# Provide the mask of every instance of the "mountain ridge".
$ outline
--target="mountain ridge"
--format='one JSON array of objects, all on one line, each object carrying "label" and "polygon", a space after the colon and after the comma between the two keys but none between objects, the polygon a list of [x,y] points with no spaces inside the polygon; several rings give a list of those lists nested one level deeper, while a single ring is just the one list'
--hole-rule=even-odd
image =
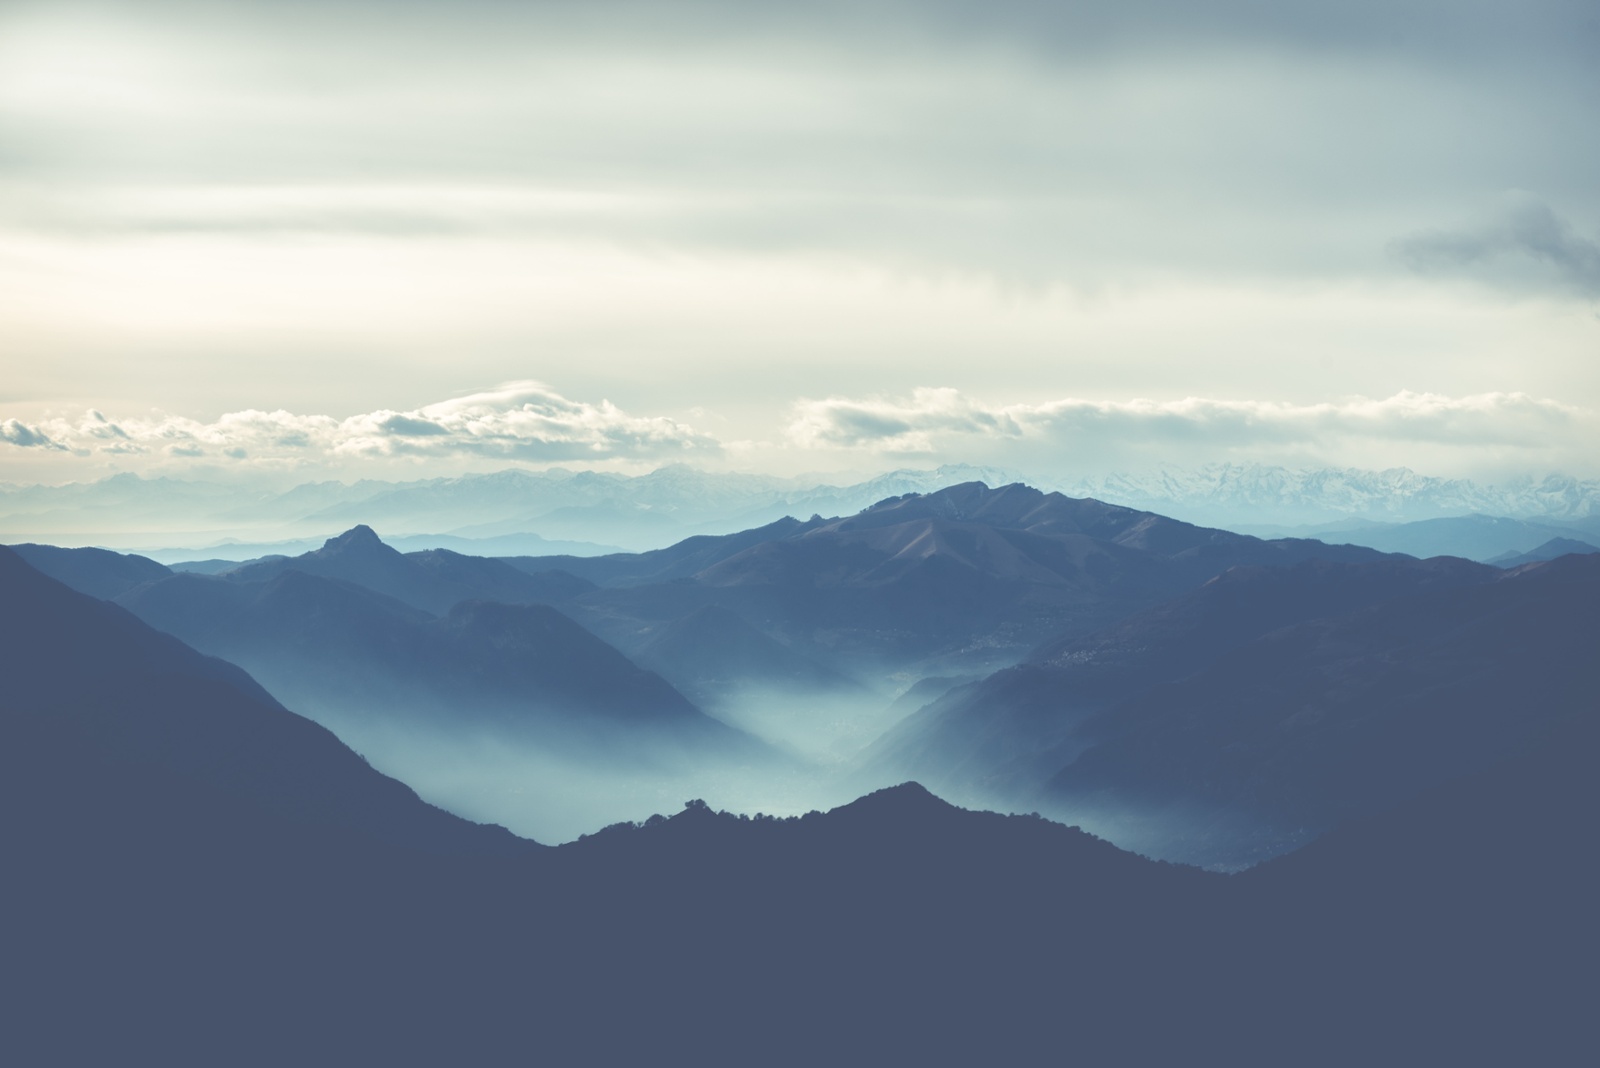
[{"label": "mountain ridge", "polygon": [[1220,527],[1314,524],[1343,519],[1403,522],[1476,513],[1528,520],[1571,522],[1600,517],[1600,482],[1558,474],[1510,479],[1496,485],[1420,474],[1406,469],[1294,468],[1260,464],[1219,464],[1100,475],[1046,472],[1025,473],[962,465],[892,471],[862,480],[816,475],[791,478],[704,471],[677,464],[637,477],[594,471],[505,469],[497,472],[401,482],[305,483],[286,491],[120,474],[94,483],[0,487],[0,529],[3,539],[150,546],[161,531],[206,533],[205,537],[165,538],[166,545],[206,545],[227,537],[256,543],[323,533],[331,526],[370,522],[396,535],[477,536],[538,535],[546,539],[615,544],[634,552],[663,546],[695,534],[720,534],[762,525],[787,515],[850,515],[890,496],[929,492],[974,479],[996,485],[1018,481]]},{"label": "mountain ridge", "polygon": [[[271,762],[249,783],[231,772],[263,752],[255,730],[263,718],[335,748],[330,791],[381,778],[330,736],[278,706],[254,701],[252,716],[202,715],[220,728],[207,745],[145,745],[142,767],[109,758],[166,721],[167,665],[212,672],[226,689],[243,674],[43,576],[0,549],[0,587],[19,610],[0,616],[0,658],[9,679],[69,698],[42,716],[18,708],[19,686],[0,691],[0,822],[10,861],[1,915],[13,984],[3,1047],[23,1064],[117,1063],[154,1052],[165,1065],[518,1063],[533,1054],[563,1064],[657,1063],[681,1054],[701,1065],[1040,1063],[1069,1053],[1098,1065],[1144,1065],[1218,1056],[1235,1065],[1580,1063],[1589,1043],[1587,979],[1597,942],[1593,916],[1596,719],[1587,708],[1496,764],[1249,874],[1224,876],[1144,860],[1083,832],[1036,817],[965,811],[908,782],[793,820],[739,818],[691,801],[682,810],[545,850],[440,815],[451,844],[484,834],[492,847],[449,854],[414,839],[395,844],[370,823],[341,827],[297,761]],[[53,715],[84,715],[86,666],[111,672],[77,735],[48,731]],[[243,803],[250,789],[303,799],[286,811]],[[1419,864],[1395,847],[1430,843]],[[1533,830],[1525,842],[1500,839],[1519,826]]]}]

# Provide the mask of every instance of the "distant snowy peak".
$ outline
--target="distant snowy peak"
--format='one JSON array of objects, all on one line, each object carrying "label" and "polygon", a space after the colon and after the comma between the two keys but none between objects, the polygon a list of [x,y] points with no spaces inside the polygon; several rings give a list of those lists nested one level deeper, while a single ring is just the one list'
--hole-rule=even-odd
[{"label": "distant snowy peak", "polygon": [[1299,469],[1257,464],[1222,464],[1088,477],[1069,471],[1031,473],[964,464],[897,470],[864,479],[715,472],[677,463],[642,475],[555,468],[541,471],[514,469],[406,482],[306,483],[285,492],[266,492],[255,486],[116,476],[92,483],[8,488],[0,492],[0,542],[113,545],[145,551],[181,545],[216,546],[228,540],[252,543],[318,543],[331,532],[369,523],[389,536],[424,536],[467,552],[587,552],[583,545],[619,546],[632,552],[659,548],[695,534],[720,534],[762,526],[787,516],[849,517],[889,498],[932,493],[953,485],[980,482],[995,488],[1018,482],[1073,497],[1087,497],[1208,526],[1282,529],[1336,523],[1341,532],[1368,520],[1392,523],[1468,515],[1579,520],[1600,517],[1600,482],[1561,475],[1517,479],[1496,485],[1421,475],[1409,470]]},{"label": "distant snowy peak", "polygon": [[931,470],[899,469],[859,483],[842,486],[816,485],[789,492],[784,499],[798,519],[815,513],[827,517],[852,515],[887,499],[912,494],[928,494],[962,483],[981,482],[991,487],[1029,481],[1026,476],[1001,469],[962,464],[947,464]]},{"label": "distant snowy peak", "polygon": [[1520,478],[1495,487],[1466,480],[1424,476],[1403,467],[1377,471],[1354,469],[1294,469],[1265,465],[1214,464],[1191,469],[1167,466],[1147,475],[1120,474],[1062,483],[1052,487],[1075,496],[1092,496],[1111,502],[1212,522],[1315,522],[1349,517],[1393,521],[1480,514],[1525,518],[1537,517],[1580,518],[1600,514],[1600,482],[1552,474],[1540,479]]}]

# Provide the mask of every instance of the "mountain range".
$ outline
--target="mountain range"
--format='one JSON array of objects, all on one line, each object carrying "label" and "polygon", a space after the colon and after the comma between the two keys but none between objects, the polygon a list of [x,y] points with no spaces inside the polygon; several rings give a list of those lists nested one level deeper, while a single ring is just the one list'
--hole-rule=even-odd
[{"label": "mountain range", "polygon": [[1426,476],[1402,467],[1376,471],[1348,468],[1292,469],[1274,465],[1221,463],[1189,468],[1167,465],[1151,473],[1126,473],[1068,481],[1048,480],[1042,483],[1069,492],[1163,512],[1196,522],[1232,527],[1238,524],[1317,524],[1352,517],[1372,521],[1407,522],[1474,514],[1522,519],[1580,520],[1600,515],[1600,482],[1553,473],[1539,478],[1520,476],[1494,486],[1467,479]]},{"label": "mountain range", "polygon": [[[1513,479],[1498,485],[1420,475],[1408,470],[1296,469],[1256,464],[1228,464],[1093,476],[1064,471],[1022,473],[962,465],[892,471],[866,480],[812,476],[790,478],[704,471],[680,464],[635,476],[593,471],[519,469],[406,482],[307,483],[290,488],[117,475],[97,482],[56,486],[0,486],[0,540],[136,548],[165,563],[306,551],[336,531],[364,522],[378,527],[400,549],[446,548],[478,555],[593,553],[615,545],[634,552],[663,547],[698,533],[726,534],[793,516],[853,514],[886,497],[931,492],[969,480],[998,485],[1015,482],[1263,536],[1319,536],[1337,530],[1356,532],[1341,539],[1365,545],[1358,533],[1371,523],[1396,524],[1476,515],[1534,523],[1571,536],[1571,525],[1600,516],[1600,483],[1560,475]],[[1508,550],[1527,551],[1556,533],[1529,540],[1521,535],[1482,554],[1436,542],[1422,555],[1452,554],[1486,558]]]},{"label": "mountain range", "polygon": [[1492,558],[1488,562],[1496,566],[1509,569],[1516,568],[1525,564],[1557,559],[1567,555],[1584,555],[1600,553],[1600,547],[1586,542],[1564,537],[1557,537],[1547,541],[1526,552],[1508,553]]},{"label": "mountain range", "polygon": [[[401,845],[495,853],[523,851],[526,847],[504,831],[467,824],[419,801],[411,791],[373,771],[324,728],[290,712],[251,677],[232,663],[205,655],[143,623],[119,606],[79,593],[41,574],[11,550],[0,546],[0,586],[5,590],[7,611],[0,614],[0,647],[5,663],[4,711],[11,755],[48,753],[136,774],[186,782],[277,818],[310,821]],[[48,784],[48,794],[27,799],[28,812],[47,815],[55,805],[79,806],[66,779]]]},{"label": "mountain range", "polygon": [[[889,498],[845,519],[789,519],[738,534],[690,538],[667,549],[618,556],[513,558],[507,562],[535,574],[562,571],[596,584],[563,604],[580,620],[629,654],[644,648],[664,626],[676,627],[708,605],[732,614],[811,662],[870,685],[888,685],[891,679],[995,669],[1013,663],[1036,644],[1065,633],[1084,633],[1187,589],[1230,567],[1245,564],[1289,564],[1312,558],[1360,560],[1380,558],[1374,550],[1301,540],[1265,541],[1015,484],[991,489],[980,483],[965,483],[934,492]],[[737,659],[729,658],[726,674],[738,672]]]},{"label": "mountain range", "polygon": [[[733,816],[692,800],[683,809],[549,850],[435,811],[274,700],[238,669],[201,655],[116,607],[67,589],[1,549],[0,829],[9,857],[1,912],[9,993],[0,1043],[13,1063],[316,1064],[558,1063],[973,1064],[1074,1058],[1107,1066],[1183,1062],[1267,1065],[1580,1063],[1588,1042],[1589,967],[1600,944],[1593,916],[1596,717],[1583,704],[1473,773],[1454,777],[1271,863],[1232,877],[1152,862],[1038,817],[960,811],[910,783],[799,819]],[[1541,566],[1497,580],[1400,596],[1397,602],[1497,589],[1507,612],[1572,579]]]},{"label": "mountain range", "polygon": [[[393,634],[406,624],[392,605],[304,580],[315,577],[358,588],[437,617],[467,600],[550,606],[701,700],[722,706],[749,689],[780,687],[797,692],[894,691],[923,676],[983,672],[1010,665],[1043,640],[1094,629],[1181,592],[1234,565],[1291,563],[1312,558],[1376,560],[1373,550],[1301,540],[1265,541],[1014,484],[992,490],[975,481],[930,493],[893,496],[844,519],[787,519],[732,535],[692,537],[660,551],[588,557],[480,558],[439,550],[400,554],[362,525],[296,557],[271,556],[205,575],[169,576],[157,565],[107,553],[24,548],[36,564],[89,592],[111,593],[142,615],[205,649],[236,658],[319,715],[361,700],[414,708],[423,693],[436,709],[449,704],[459,676]],[[91,565],[104,570],[119,559],[118,586],[86,584]],[[463,691],[503,708],[475,677]],[[291,574],[303,576],[290,586],[273,582]],[[312,607],[311,590],[327,604]]]},{"label": "mountain range", "polygon": [[484,728],[534,740],[575,760],[588,752],[608,762],[663,756],[685,748],[707,759],[717,754],[760,757],[761,745],[705,715],[660,676],[648,672],[544,601],[549,593],[591,588],[581,580],[555,572],[533,577],[496,560],[431,551],[402,556],[362,526],[301,557],[258,560],[216,577],[161,570],[152,580],[149,561],[91,550],[49,550],[35,546],[19,547],[26,558],[83,592],[114,593],[114,599],[149,624],[248,669],[282,697],[323,723],[346,726],[372,723]]},{"label": "mountain range", "polygon": [[[701,535],[649,553],[488,559],[441,550],[401,553],[361,525],[298,557],[270,556],[202,576],[99,550],[19,546],[30,562],[85,592],[115,599],[151,624],[248,669],[294,707],[352,734],[410,723],[437,730],[511,732],[571,761],[782,762],[763,742],[852,764],[861,790],[912,776],[968,803],[1031,808],[1092,825],[1151,854],[1233,869],[1296,846],[1335,824],[1482,765],[1498,741],[1524,736],[1568,708],[1570,696],[1544,694],[1538,713],[1505,720],[1512,687],[1543,694],[1542,681],[1520,682],[1528,664],[1549,663],[1548,679],[1577,677],[1557,669],[1585,633],[1580,606],[1582,557],[1509,572],[1448,557],[1424,561],[1305,539],[1267,541],[1019,485],[968,484],[887,498],[847,518],[786,519],[730,535]],[[1490,598],[1547,588],[1567,590],[1534,610],[1544,623],[1520,625]],[[1472,679],[1449,707],[1482,710],[1451,726],[1435,718],[1448,679]],[[1473,647],[1449,628],[1480,611],[1496,639]],[[1428,596],[1466,598],[1413,619],[1399,613]]]},{"label": "mountain range", "polygon": [[1600,540],[1600,516],[1569,520],[1543,519],[1533,520],[1474,514],[1401,523],[1364,522],[1354,526],[1340,522],[1294,527],[1267,525],[1241,525],[1241,531],[1264,537],[1306,536],[1336,544],[1356,544],[1422,558],[1446,555],[1497,563],[1530,552],[1551,541],[1572,542],[1583,539]]},{"label": "mountain range", "polygon": [[876,774],[914,774],[957,796],[995,799],[1116,828],[1114,836],[1154,855],[1237,868],[1299,844],[1344,820],[1393,804],[1436,783],[1483,766],[1557,720],[1580,712],[1599,677],[1593,655],[1600,556],[1573,555],[1508,571],[1456,559],[1311,562],[1287,568],[1236,568],[1187,594],[1091,635],[1047,643],[1018,666],[949,692],[905,719],[873,746]]}]

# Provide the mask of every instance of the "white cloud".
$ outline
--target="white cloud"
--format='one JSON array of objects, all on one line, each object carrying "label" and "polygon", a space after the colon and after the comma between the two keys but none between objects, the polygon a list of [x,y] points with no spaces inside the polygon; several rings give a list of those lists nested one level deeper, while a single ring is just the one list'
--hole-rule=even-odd
[{"label": "white cloud", "polygon": [[1039,403],[991,405],[949,389],[922,388],[903,398],[833,398],[798,402],[789,430],[790,439],[801,446],[864,449],[893,453],[931,453],[963,448],[972,452],[974,438],[997,439],[1012,453],[1025,455],[1028,448],[1069,448],[1077,455],[1126,455],[1149,450],[1169,455],[1178,450],[1218,452],[1309,447],[1339,449],[1353,443],[1535,450],[1569,442],[1590,429],[1589,414],[1554,401],[1516,393],[1488,393],[1459,397],[1405,391],[1383,399],[1362,398],[1313,404],[1208,399],[1102,401],[1068,398]]},{"label": "white cloud", "polygon": [[25,448],[42,448],[61,451],[64,447],[51,439],[48,435],[38,428],[27,425],[15,419],[0,420],[0,439],[15,446]]},{"label": "white cloud", "polygon": [[379,411],[347,419],[340,424],[337,451],[360,455],[433,455],[460,453],[538,460],[625,457],[652,457],[685,452],[714,453],[720,448],[715,439],[665,417],[632,417],[606,400],[596,404],[569,400],[535,381],[505,383],[491,390],[429,405],[412,412]]},{"label": "white cloud", "polygon": [[250,410],[228,413],[209,423],[179,416],[115,420],[94,409],[77,422],[53,418],[34,428],[11,419],[0,424],[0,439],[17,446],[67,449],[80,455],[119,455],[158,452],[171,459],[225,458],[295,464],[345,458],[428,457],[483,457],[543,461],[585,459],[648,459],[686,454],[715,454],[721,448],[716,440],[668,418],[631,416],[606,400],[597,404],[570,400],[538,383],[524,380],[405,412],[381,410],[338,419],[329,416]]}]

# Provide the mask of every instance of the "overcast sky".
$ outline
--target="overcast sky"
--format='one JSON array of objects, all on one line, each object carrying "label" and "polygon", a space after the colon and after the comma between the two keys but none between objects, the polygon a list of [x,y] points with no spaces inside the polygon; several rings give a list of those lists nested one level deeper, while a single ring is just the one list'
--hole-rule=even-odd
[{"label": "overcast sky", "polygon": [[318,2],[82,4],[0,2],[0,481],[79,481],[116,471],[402,477],[518,464],[647,468],[671,461],[775,473],[864,470],[965,460],[1065,475],[1220,460],[1389,467],[1492,479],[1516,472],[1600,475],[1600,6],[1590,0],[1266,2],[698,3]]}]

